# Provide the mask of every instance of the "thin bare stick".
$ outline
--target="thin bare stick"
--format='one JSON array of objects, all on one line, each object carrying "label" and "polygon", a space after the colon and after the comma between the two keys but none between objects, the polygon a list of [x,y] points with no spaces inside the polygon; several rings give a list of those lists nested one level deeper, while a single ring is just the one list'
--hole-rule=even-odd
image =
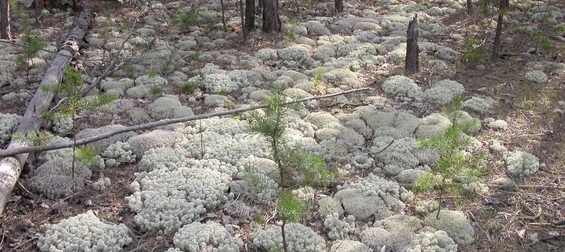
[{"label": "thin bare stick", "polygon": [[[235,109],[226,111],[205,114],[179,118],[159,120],[159,121],[142,124],[125,127],[87,138],[79,139],[74,142],[52,144],[43,146],[25,147],[14,148],[7,150],[0,150],[0,157],[12,156],[23,153],[39,152],[58,149],[68,148],[79,145],[82,145],[105,139],[118,134],[138,130],[144,130],[160,126],[209,118],[218,116],[222,116],[240,113],[264,108],[268,105],[260,105],[246,108]],[[370,90],[370,88],[359,88],[336,93],[319,96],[315,96],[301,99],[285,103],[284,105],[289,105],[295,103],[304,102],[323,99],[358,92]]]},{"label": "thin bare stick", "polygon": [[35,198],[37,197],[36,195],[32,193],[18,181],[17,183],[21,188],[22,189],[27,193],[33,197]]}]

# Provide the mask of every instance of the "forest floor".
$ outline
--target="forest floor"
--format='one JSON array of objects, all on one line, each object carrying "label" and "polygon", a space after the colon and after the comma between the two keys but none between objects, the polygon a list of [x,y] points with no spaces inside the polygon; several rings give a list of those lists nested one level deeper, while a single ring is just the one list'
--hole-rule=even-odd
[{"label": "forest floor", "polygon": [[[476,138],[487,145],[492,138],[497,139],[509,148],[522,150],[533,154],[540,159],[540,169],[535,175],[521,179],[515,178],[516,187],[509,189],[498,188],[494,182],[497,177],[505,177],[502,165],[490,167],[488,185],[490,189],[488,194],[461,198],[448,198],[445,203],[452,208],[463,210],[475,224],[476,239],[474,244],[458,247],[462,251],[565,251],[565,114],[556,111],[560,101],[565,101],[565,68],[547,71],[550,81],[542,84],[531,84],[524,80],[528,62],[546,62],[565,63],[565,34],[547,37],[554,49],[540,54],[539,49],[526,60],[518,60],[516,55],[539,45],[539,37],[526,36],[517,31],[516,27],[508,26],[503,33],[503,52],[509,56],[492,61],[489,54],[494,29],[479,30],[467,35],[478,39],[486,52],[488,58],[475,61],[467,60],[464,56],[447,72],[435,72],[426,68],[426,55],[422,55],[423,71],[411,76],[422,87],[429,86],[433,81],[445,79],[454,80],[465,85],[465,97],[480,96],[492,97],[495,101],[489,115],[474,115],[478,117],[491,117],[508,121],[509,128],[505,131],[485,131]],[[108,222],[125,223],[129,227],[135,227],[134,214],[128,209],[125,197],[131,193],[130,184],[134,179],[136,164],[103,172],[115,182],[103,192],[87,189],[65,199],[51,200],[30,192],[21,183],[17,184],[1,220],[0,251],[35,251],[40,227],[83,212],[87,209],[93,209]],[[445,34],[462,27],[479,26],[487,17],[478,11],[470,16],[461,10],[444,20]],[[163,251],[173,238],[166,236],[157,239],[157,234],[147,233],[128,247],[126,251]],[[229,47],[252,54],[261,48],[274,46],[274,41],[284,40],[286,34],[267,35],[261,44],[242,43],[239,36],[229,42]],[[110,7],[116,13],[133,13],[133,7],[110,2],[95,4],[98,13],[104,13]],[[453,41],[449,37],[425,38],[439,44],[446,44],[464,54],[469,48],[461,41]],[[4,103],[0,105],[1,112],[23,114],[25,106]],[[65,21],[61,18],[45,17],[42,21],[42,29],[54,28]],[[510,9],[507,20],[517,20],[522,24],[529,22],[519,10]],[[376,89],[387,77],[372,76],[366,80],[372,83]],[[16,87],[7,86],[0,89],[1,95],[16,91]],[[21,178],[24,182],[29,169],[26,165]],[[529,235],[538,234],[536,243],[530,241]],[[433,193],[418,195],[418,197],[435,197]],[[14,38],[20,37],[18,29],[13,29]],[[488,70],[478,70],[477,65],[484,65]],[[555,3],[564,10],[565,3]],[[378,5],[378,0],[367,4]],[[137,238],[140,231],[133,229]],[[59,30],[61,38],[66,31]],[[17,75],[26,75],[22,69]],[[538,22],[531,24],[543,28]],[[336,16],[331,12],[321,14]],[[231,33],[239,32],[237,26]],[[102,27],[94,27],[94,32]],[[393,67],[390,72],[398,71]]]}]

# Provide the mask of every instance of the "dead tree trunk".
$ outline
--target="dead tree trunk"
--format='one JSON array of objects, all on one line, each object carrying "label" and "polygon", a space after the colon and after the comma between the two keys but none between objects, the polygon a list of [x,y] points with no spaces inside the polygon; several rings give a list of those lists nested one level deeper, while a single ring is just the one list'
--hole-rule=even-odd
[{"label": "dead tree trunk", "polygon": [[0,38],[2,39],[11,40],[10,23],[9,1],[10,0],[0,0],[0,17],[1,15],[0,21],[1,25],[0,30]]},{"label": "dead tree trunk", "polygon": [[418,36],[418,29],[417,16],[416,14],[412,21],[409,22],[407,33],[407,45],[405,63],[405,73],[410,74],[415,73],[419,71],[419,59]]},{"label": "dead tree trunk", "polygon": [[246,32],[248,32],[252,31],[255,27],[255,14],[256,10],[255,5],[255,0],[246,0],[245,3],[245,21],[244,28]]},{"label": "dead tree trunk", "polygon": [[221,13],[222,23],[223,31],[226,32],[227,32],[227,29],[225,15],[225,8],[224,1],[222,0],[220,0],[221,6]]},{"label": "dead tree trunk", "polygon": [[[43,112],[47,110],[54,96],[53,92],[43,90],[52,90],[51,86],[56,85],[60,83],[67,67],[72,59],[77,55],[80,47],[85,47],[84,38],[93,20],[93,12],[91,6],[84,6],[83,10],[73,27],[52,63],[50,68],[46,72],[41,82],[40,86],[31,100],[17,129],[16,133],[26,134],[30,132],[38,131],[41,126]],[[21,170],[29,155],[28,153],[22,153],[15,156],[6,157],[0,160],[0,215],[2,214],[11,192],[20,175]],[[8,145],[7,150],[20,148],[28,146],[25,142],[12,140]],[[47,86],[47,89],[42,88]]]},{"label": "dead tree trunk", "polygon": [[491,54],[491,58],[494,62],[498,59],[499,55],[501,39],[501,35],[503,27],[503,21],[505,13],[509,5],[508,6],[509,2],[508,0],[500,0],[500,4],[497,22],[497,25],[494,39],[492,55]]},{"label": "dead tree trunk", "polygon": [[467,0],[466,3],[467,10],[467,14],[470,15],[473,13],[473,4],[472,0]]},{"label": "dead tree trunk", "polygon": [[263,0],[263,11],[262,15],[263,19],[263,28],[262,30],[267,33],[276,32],[280,32],[281,28],[281,23],[279,15],[279,5],[278,0]]},{"label": "dead tree trunk", "polygon": [[343,12],[343,0],[335,0],[335,8],[338,14],[339,13]]}]

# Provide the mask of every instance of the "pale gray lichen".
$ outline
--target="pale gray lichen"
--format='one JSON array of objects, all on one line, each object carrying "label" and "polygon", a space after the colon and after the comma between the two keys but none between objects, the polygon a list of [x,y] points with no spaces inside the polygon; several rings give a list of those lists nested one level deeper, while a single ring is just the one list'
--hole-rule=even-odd
[{"label": "pale gray lichen", "polygon": [[448,115],[451,119],[453,124],[454,124],[461,128],[464,133],[469,134],[474,134],[478,133],[481,129],[482,125],[479,119],[472,117],[468,112],[460,110],[456,110],[458,111],[454,111]]},{"label": "pale gray lichen", "polygon": [[475,181],[470,181],[472,182],[462,183],[462,187],[465,192],[473,193],[477,193],[483,195],[489,192],[489,189],[487,185],[481,182]]},{"label": "pale gray lichen", "polygon": [[358,241],[348,240],[336,240],[332,245],[330,249],[330,252],[372,252],[373,250],[364,244]]},{"label": "pale gray lichen", "polygon": [[336,53],[337,57],[344,57],[359,58],[367,54],[373,55],[377,55],[377,51],[374,45],[370,43],[348,43],[346,44],[340,45],[337,49]]},{"label": "pale gray lichen", "polygon": [[282,62],[281,63],[286,66],[291,67],[308,66],[312,66],[314,63],[313,59],[310,56],[308,49],[302,46],[298,45],[294,45],[289,47],[278,50],[278,54],[279,58]]},{"label": "pale gray lichen", "polygon": [[[44,195],[49,198],[63,198],[71,195],[78,190],[81,190],[86,180],[90,179],[92,173],[88,166],[76,162],[74,169],[72,166],[71,158],[67,159],[59,157],[45,162],[36,169],[31,172],[27,182],[28,188],[33,191]],[[72,153],[72,149],[70,149],[70,153]],[[72,173],[74,170],[74,176]]]},{"label": "pale gray lichen", "polygon": [[458,60],[459,56],[458,52],[448,47],[445,47],[438,49],[436,53],[435,54],[436,57],[450,61],[452,63],[456,62]]},{"label": "pale gray lichen", "polygon": [[197,252],[203,251],[220,252],[239,252],[241,247],[243,247],[243,243],[241,239],[233,237],[224,226],[220,225],[219,223],[213,222],[203,223],[195,222],[184,226],[178,230],[173,239],[174,246],[184,251]]},{"label": "pale gray lichen", "polygon": [[545,83],[548,81],[548,77],[543,71],[539,70],[534,70],[526,73],[525,76],[526,80],[530,81],[530,82],[538,84]]},{"label": "pale gray lichen", "polygon": [[230,79],[232,81],[242,88],[245,87],[256,87],[260,86],[263,82],[263,77],[258,72],[246,70],[236,70],[229,72],[227,75]]},{"label": "pale gray lichen", "polygon": [[152,86],[162,87],[166,86],[169,82],[164,78],[160,76],[156,76],[142,75],[135,79],[135,85],[138,86],[145,85],[143,86],[154,87]]},{"label": "pale gray lichen", "polygon": [[188,165],[189,153],[184,149],[180,148],[160,147],[152,148],[146,151],[139,163],[138,170],[144,172],[149,172],[158,169],[166,169],[173,170],[178,168],[183,167]]},{"label": "pale gray lichen", "polygon": [[352,215],[348,215],[340,219],[340,213],[335,212],[325,216],[324,223],[324,227],[327,232],[328,238],[332,240],[347,239],[351,233],[355,231],[356,226],[355,221],[355,217]]},{"label": "pale gray lichen", "polygon": [[465,108],[472,110],[476,112],[483,113],[490,109],[494,102],[494,100],[493,99],[489,97],[485,98],[475,97],[470,98],[472,99],[467,100],[463,103],[462,107]]},{"label": "pale gray lichen", "polygon": [[221,161],[235,165],[239,163],[241,160],[250,156],[265,157],[270,157],[270,146],[267,140],[258,135],[246,133],[231,136],[227,134],[220,134],[212,131],[212,132],[206,131],[200,134],[188,135],[189,141],[185,146],[186,149],[192,157],[196,157],[208,159],[217,159]]},{"label": "pale gray lichen", "polygon": [[229,175],[217,171],[218,167],[212,167],[209,163],[204,161],[194,160],[193,165],[172,170],[166,169],[157,169],[150,172],[136,173],[136,179],[131,185],[134,193],[126,198],[130,209],[136,213],[134,220],[139,226],[145,230],[161,231],[168,234],[186,224],[191,223],[202,214],[227,200],[227,192],[231,179]]},{"label": "pale gray lichen", "polygon": [[255,57],[264,63],[269,61],[273,61],[277,60],[278,56],[277,54],[277,50],[269,48],[264,48],[259,50],[255,53]]},{"label": "pale gray lichen", "polygon": [[422,119],[415,132],[415,138],[430,138],[441,134],[450,127],[453,125],[449,118],[444,115],[440,113],[432,113]]},{"label": "pale gray lichen", "polygon": [[495,139],[493,139],[488,143],[490,144],[490,148],[489,149],[495,153],[499,154],[503,154],[508,151],[507,147],[502,143],[499,141]]},{"label": "pale gray lichen", "polygon": [[372,167],[373,169],[374,159],[367,154],[368,153],[359,153],[351,159],[351,164],[356,170],[361,171],[369,171]]},{"label": "pale gray lichen", "polygon": [[374,137],[383,136],[390,136],[396,139],[411,137],[416,130],[421,120],[410,113],[393,109],[381,110],[377,110],[369,106],[365,106],[357,109],[361,119],[365,121],[368,127],[372,129]]},{"label": "pale gray lichen", "polygon": [[216,159],[201,159],[197,160],[190,157],[189,153],[184,149],[180,148],[159,147],[150,149],[143,156],[139,162],[138,170],[140,171],[149,172],[158,169],[163,169],[174,170],[181,167],[190,166],[205,166],[216,171],[227,174],[231,176],[235,175],[238,171],[238,167],[228,163],[226,163]]},{"label": "pale gray lichen", "polygon": [[[319,235],[310,228],[298,223],[290,223],[285,225],[285,233],[288,249],[288,251],[301,252],[326,252],[326,244],[324,238]],[[265,229],[256,230],[251,235],[254,245],[259,248],[268,251],[279,249],[282,249],[283,242],[282,244],[281,226],[270,226]]]},{"label": "pale gray lichen", "polygon": [[396,176],[403,170],[415,168],[420,165],[434,165],[439,158],[437,151],[430,149],[424,149],[420,147],[416,139],[408,137],[394,140],[392,137],[378,137],[373,140],[373,145],[370,150],[373,155],[379,162],[379,166],[384,167],[388,174]]},{"label": "pale gray lichen", "polygon": [[369,174],[369,176],[352,183],[347,183],[342,186],[338,186],[338,191],[335,195],[336,198],[340,199],[345,210],[349,214],[353,215],[359,219],[366,219],[372,216],[378,220],[388,217],[394,211],[400,211],[406,207],[405,202],[411,202],[414,198],[414,194],[395,182]]},{"label": "pale gray lichen", "polygon": [[22,116],[15,114],[5,113],[7,114],[1,113],[0,114],[0,146],[1,146],[7,143],[11,138],[12,133],[16,128],[18,126]]},{"label": "pale gray lichen", "polygon": [[268,166],[265,170],[265,166],[260,165],[260,162],[254,162],[252,158],[249,158],[244,165],[245,167],[238,176],[244,179],[243,181],[236,181],[232,183],[231,192],[237,195],[248,202],[257,203],[263,205],[267,205],[271,204],[278,194],[278,184],[275,177],[278,176],[277,171],[273,170]]},{"label": "pale gray lichen", "polygon": [[[103,139],[99,140],[95,142],[88,144],[88,146],[94,146],[97,150],[102,151],[106,150],[111,145],[115,143],[120,141],[125,142],[132,136],[138,135],[133,132],[125,132]],[[98,128],[91,128],[85,129],[76,134],[76,139],[82,139],[96,136],[105,133],[112,131],[119,130],[126,127],[122,125],[117,124],[115,125],[109,125]]]},{"label": "pale gray lichen", "polygon": [[512,152],[507,152],[502,155],[506,164],[506,170],[510,175],[519,177],[532,175],[538,170],[540,165],[537,157],[530,153],[525,152],[521,151],[510,151]]},{"label": "pale gray lichen", "polygon": [[454,252],[458,250],[458,245],[454,241],[445,231],[441,230],[436,230],[430,227],[424,227],[415,235],[406,252]]},{"label": "pale gray lichen", "polygon": [[239,87],[238,83],[234,81],[227,75],[223,73],[214,73],[212,74],[208,74],[200,76],[196,76],[189,79],[188,82],[196,83],[200,83],[205,89],[208,92],[217,94],[218,93],[229,93],[238,89]]},{"label": "pale gray lichen", "polygon": [[415,212],[422,215],[427,215],[432,212],[438,209],[439,209],[439,203],[435,200],[426,200],[422,201],[418,201],[416,204],[415,208]]},{"label": "pale gray lichen", "polygon": [[331,34],[330,30],[323,25],[320,21],[309,21],[305,23],[300,24],[307,28],[308,34],[316,36],[331,35]]},{"label": "pale gray lichen", "polygon": [[358,73],[347,68],[354,61],[350,60],[344,59],[345,66],[339,67],[335,66],[333,67],[329,66],[327,72],[322,75],[322,80],[326,83],[339,83],[343,86],[346,86],[352,88],[358,88],[364,85],[365,83]]},{"label": "pale gray lichen", "polygon": [[399,75],[395,75],[386,79],[383,83],[382,86],[383,91],[387,94],[397,98],[401,98],[405,97],[412,98],[418,98],[422,96],[422,91],[420,87],[411,79],[407,77]]},{"label": "pale gray lichen", "polygon": [[502,120],[496,120],[493,118],[485,118],[484,121],[485,126],[494,130],[499,130],[503,131],[507,129],[508,128],[508,124],[506,121]]},{"label": "pale gray lichen", "polygon": [[74,115],[72,114],[67,114],[57,113],[53,116],[52,120],[53,126],[53,131],[63,136],[69,133],[73,130],[74,126]]},{"label": "pale gray lichen", "polygon": [[308,121],[314,125],[314,129],[327,128],[341,128],[342,126],[338,119],[334,116],[328,112],[314,112],[307,115],[306,120]]},{"label": "pale gray lichen", "polygon": [[[38,159],[40,161],[45,162],[58,160],[56,161],[68,162],[72,161],[73,155],[73,149],[71,148],[64,148],[62,149],[58,149],[46,151],[39,154]],[[71,139],[58,136],[54,136],[53,138],[49,139],[47,143],[50,144],[68,144],[73,143]]]},{"label": "pale gray lichen", "polygon": [[63,220],[59,223],[54,225],[46,225],[47,230],[45,234],[39,237],[37,244],[38,248],[42,251],[123,251],[123,247],[128,245],[132,242],[132,238],[128,235],[129,229],[123,224],[116,225],[102,222],[99,218],[95,216],[91,209],[86,213],[82,214]]},{"label": "pale gray lichen", "polygon": [[404,215],[395,215],[384,219],[376,221],[373,226],[365,230],[361,234],[361,241],[375,251],[379,251],[384,247],[392,251],[404,251],[405,249],[412,239],[415,231],[421,228],[420,220],[415,217]]},{"label": "pale gray lichen", "polygon": [[126,142],[119,141],[112,144],[102,151],[101,155],[105,160],[105,167],[116,167],[122,164],[130,164],[136,162],[136,155],[132,152],[130,144]]},{"label": "pale gray lichen", "polygon": [[434,105],[441,106],[447,105],[452,102],[455,97],[463,94],[465,90],[463,85],[455,81],[449,80],[446,79],[433,84],[432,88],[428,89],[429,90],[424,91],[423,96],[425,100]]},{"label": "pale gray lichen", "polygon": [[353,129],[360,134],[365,138],[368,138],[373,136],[373,130],[368,126],[367,125],[364,120],[360,118],[360,114],[358,113],[353,113],[349,119],[349,117],[340,119],[346,127]]},{"label": "pale gray lichen", "polygon": [[331,197],[326,197],[319,200],[318,201],[318,213],[323,216],[325,216],[329,214],[336,213],[340,215],[344,215],[344,210],[342,206],[340,201],[338,199]]},{"label": "pale gray lichen", "polygon": [[386,55],[387,59],[387,62],[389,62],[396,65],[400,64],[405,60],[406,56],[406,46],[404,45],[400,45]]},{"label": "pale gray lichen", "polygon": [[400,183],[413,184],[417,179],[420,176],[424,173],[429,170],[431,170],[429,166],[425,165],[421,166],[414,169],[409,169],[403,170],[395,177],[398,182]]},{"label": "pale gray lichen", "polygon": [[100,178],[90,186],[95,190],[98,191],[100,191],[106,188],[111,185],[111,181],[110,178],[106,177]]},{"label": "pale gray lichen", "polygon": [[225,134],[233,136],[243,133],[250,133],[248,122],[241,120],[237,120],[230,117],[226,118],[214,117],[213,118],[209,118],[192,122],[190,124],[185,130],[187,134],[197,135],[201,132],[213,132],[224,135]]},{"label": "pale gray lichen", "polygon": [[324,45],[322,46],[317,48],[314,52],[312,56],[314,59],[319,60],[322,62],[327,62],[332,60],[336,55],[335,46],[329,45]]},{"label": "pale gray lichen", "polygon": [[168,96],[164,96],[157,99],[148,105],[147,109],[149,114],[153,118],[157,120],[193,116],[194,114],[190,108],[183,106],[177,97]]},{"label": "pale gray lichen", "polygon": [[175,147],[184,146],[188,141],[184,134],[179,132],[163,130],[155,130],[139,135],[133,136],[126,141],[130,146],[133,153],[137,158],[141,158],[148,149],[159,147]]},{"label": "pale gray lichen", "polygon": [[[261,207],[255,204],[251,203],[247,203],[239,199],[235,199],[237,200],[232,200],[225,203],[223,207],[223,211],[229,216],[229,222],[235,225],[246,223],[248,223],[261,214]],[[230,192],[233,192],[233,187],[234,183],[239,181],[234,181],[230,186]]]},{"label": "pale gray lichen", "polygon": [[473,243],[474,241],[475,230],[463,212],[458,211],[446,210],[441,210],[439,213],[439,218],[436,218],[437,214],[437,210],[431,213],[424,219],[424,225],[429,226],[437,230],[442,230],[446,232],[457,244],[464,245],[468,245]]}]

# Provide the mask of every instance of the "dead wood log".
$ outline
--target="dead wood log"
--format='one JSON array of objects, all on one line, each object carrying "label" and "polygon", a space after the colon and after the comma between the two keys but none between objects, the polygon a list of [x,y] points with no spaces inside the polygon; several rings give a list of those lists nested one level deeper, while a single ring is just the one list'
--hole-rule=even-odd
[{"label": "dead wood log", "polygon": [[[90,6],[85,5],[82,12],[75,22],[58,52],[50,67],[46,72],[34,96],[27,107],[24,115],[15,133],[26,134],[30,132],[38,131],[42,123],[42,115],[49,107],[54,95],[53,92],[47,91],[51,87],[60,83],[67,67],[72,59],[79,53],[79,49],[85,46],[84,38],[93,20],[93,11]],[[3,158],[0,162],[0,215],[2,214],[11,192],[19,177],[23,166],[27,160],[29,153],[21,153],[16,155]],[[28,146],[24,141],[12,140],[6,149],[17,149]]]}]

